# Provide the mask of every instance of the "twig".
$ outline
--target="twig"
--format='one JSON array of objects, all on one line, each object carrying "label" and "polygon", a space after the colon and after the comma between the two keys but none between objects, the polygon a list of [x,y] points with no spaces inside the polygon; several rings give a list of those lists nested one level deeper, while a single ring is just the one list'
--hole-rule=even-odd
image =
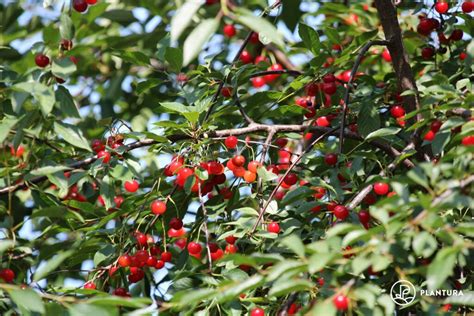
[{"label": "twig", "polygon": [[237,92],[236,92],[234,97],[235,103],[237,106],[239,110],[239,111],[245,120],[248,124],[255,124],[255,121],[251,118],[248,115],[245,111],[241,103]]},{"label": "twig", "polygon": [[204,203],[201,190],[201,185],[199,182],[198,187],[199,200],[203,213],[204,217],[203,226],[205,234],[206,242],[206,246],[208,257],[209,272],[212,273],[212,263],[211,252],[209,244],[209,233],[207,223],[208,218],[207,214],[207,210]]},{"label": "twig", "polygon": [[263,76],[267,75],[280,74],[287,74],[295,76],[299,76],[303,74],[302,72],[296,70],[292,70],[285,69],[281,70],[276,70],[262,71],[254,73],[249,76],[251,78]]},{"label": "twig", "polygon": [[377,45],[388,45],[389,41],[383,40],[374,40],[368,42],[363,46],[358,55],[355,62],[350,74],[350,77],[347,83],[344,97],[342,118],[341,120],[339,132],[339,152],[341,155],[343,148],[344,136],[344,132],[347,113],[349,106],[349,100],[350,92],[354,78],[357,72],[359,66],[362,60],[366,53],[372,46]]}]

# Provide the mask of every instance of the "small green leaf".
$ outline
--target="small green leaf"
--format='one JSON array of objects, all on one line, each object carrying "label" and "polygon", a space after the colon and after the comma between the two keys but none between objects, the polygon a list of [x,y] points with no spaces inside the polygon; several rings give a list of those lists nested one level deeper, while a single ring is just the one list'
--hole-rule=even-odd
[{"label": "small green leaf", "polygon": [[219,25],[219,21],[215,19],[206,19],[201,22],[188,36],[185,41],[183,47],[183,65],[186,66],[190,63],[198,56],[205,44],[217,30]]},{"label": "small green leaf", "polygon": [[397,134],[401,129],[402,128],[391,127],[387,127],[389,128],[382,128],[372,132],[366,136],[367,141],[369,139],[380,137],[388,136]]},{"label": "small green leaf", "polygon": [[259,34],[259,38],[262,43],[265,44],[273,43],[278,46],[283,47],[285,45],[282,34],[280,33],[274,25],[264,18],[255,16],[251,11],[241,8],[241,7],[236,10],[237,14],[237,20],[242,24],[246,26],[255,32]]},{"label": "small green leaf", "polygon": [[81,303],[79,304],[73,305],[68,309],[70,316],[82,316],[86,315],[103,316],[113,316],[118,315],[118,312],[116,308],[115,309],[110,307],[103,307],[90,304]]},{"label": "small green leaf", "polygon": [[357,124],[359,133],[363,136],[369,135],[372,132],[376,130],[380,127],[380,119],[379,114],[376,108],[373,103],[365,102],[361,104],[358,116]]},{"label": "small green leaf", "polygon": [[113,205],[114,193],[113,185],[111,183],[111,179],[107,174],[102,180],[100,186],[100,193],[101,195],[104,200],[106,209],[110,209]]},{"label": "small green leaf", "polygon": [[170,25],[170,32],[171,40],[174,42],[178,40],[180,36],[187,27],[192,21],[193,16],[197,13],[202,4],[202,1],[188,0],[173,14]]},{"label": "small green leaf", "polygon": [[73,125],[60,122],[54,122],[54,131],[60,136],[67,142],[74,146],[90,151],[92,151],[86,138],[82,134],[81,130],[77,127]]},{"label": "small green leaf", "polygon": [[60,27],[59,27],[61,36],[64,40],[65,39],[71,40],[74,36],[74,26],[72,20],[67,13],[66,14],[65,12],[61,14],[60,21]]},{"label": "small green leaf", "polygon": [[281,241],[281,244],[285,246],[289,249],[291,250],[301,258],[305,258],[305,250],[304,245],[300,238],[293,234],[286,237]]},{"label": "small green leaf", "polygon": [[18,121],[18,119],[14,117],[8,116],[6,115],[0,122],[0,143],[2,143],[6,138],[8,136],[10,131],[15,125]]},{"label": "small green leaf", "polygon": [[320,271],[326,267],[331,261],[335,259],[338,255],[334,253],[316,253],[309,258],[308,268],[310,273],[316,273]]},{"label": "small green leaf", "polygon": [[49,260],[40,265],[40,266],[36,271],[33,278],[33,281],[38,281],[46,277],[47,277],[47,275],[53,271],[75,252],[74,250],[70,250],[66,251],[60,252],[59,253]]},{"label": "small green leaf", "polygon": [[57,77],[64,79],[66,79],[77,70],[77,68],[75,64],[70,58],[64,57],[62,58],[55,58],[53,59],[51,71]]},{"label": "small green leaf", "polygon": [[168,47],[165,50],[165,59],[169,64],[172,70],[176,72],[178,72],[181,70],[183,62],[183,54],[182,50],[178,48]]},{"label": "small green leaf", "polygon": [[51,112],[54,106],[55,102],[55,95],[52,87],[50,87],[38,82],[23,82],[15,85],[12,88],[17,91],[22,91],[31,94],[38,104],[42,112],[45,117]]},{"label": "small green leaf", "polygon": [[271,288],[268,294],[271,296],[275,296],[277,297],[289,294],[293,292],[299,292],[306,291],[310,290],[313,286],[313,284],[307,280],[303,280],[301,279],[297,280],[291,279],[283,280],[275,282]]},{"label": "small green leaf", "polygon": [[414,237],[412,245],[415,252],[418,256],[421,256],[425,258],[429,258],[437,249],[437,242],[435,238],[429,233],[425,231],[422,231],[422,232],[418,234]]},{"label": "small green leaf", "polygon": [[69,91],[63,86],[58,86],[57,90],[55,92],[55,97],[57,101],[56,105],[66,116],[67,117],[80,118],[80,115],[77,107]]},{"label": "small green leaf", "polygon": [[300,23],[298,28],[298,32],[303,41],[303,44],[317,57],[320,53],[321,45],[318,33],[314,29],[307,25],[303,23]]},{"label": "small green leaf", "polygon": [[458,247],[447,247],[439,251],[436,256],[432,263],[428,266],[427,273],[427,285],[429,290],[435,290],[440,288],[443,283],[449,276],[453,274],[453,269],[456,262],[456,258],[460,250]]},{"label": "small green leaf", "polygon": [[45,312],[44,304],[40,296],[36,292],[31,289],[26,289],[18,290],[9,290],[9,294],[13,302],[18,306],[28,311],[39,313],[41,314]]}]

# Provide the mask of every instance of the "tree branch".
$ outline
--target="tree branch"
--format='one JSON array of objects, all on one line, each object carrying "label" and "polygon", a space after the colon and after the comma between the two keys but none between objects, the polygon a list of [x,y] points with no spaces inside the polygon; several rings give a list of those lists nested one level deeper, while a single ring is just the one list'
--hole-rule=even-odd
[{"label": "tree branch", "polygon": [[344,97],[342,117],[339,132],[339,153],[342,153],[344,138],[344,132],[347,113],[349,106],[349,101],[350,91],[352,87],[353,82],[359,66],[362,60],[369,48],[375,45],[388,45],[389,42],[384,40],[374,40],[368,42],[363,46],[358,55],[352,69],[350,74],[350,78],[347,83]]}]

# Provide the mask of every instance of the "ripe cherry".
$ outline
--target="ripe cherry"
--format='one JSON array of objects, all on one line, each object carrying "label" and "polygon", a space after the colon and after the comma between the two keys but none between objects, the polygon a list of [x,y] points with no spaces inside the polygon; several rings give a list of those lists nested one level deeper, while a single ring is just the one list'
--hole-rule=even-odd
[{"label": "ripe cherry", "polygon": [[252,32],[251,36],[250,37],[250,43],[255,44],[261,43],[260,42],[259,37],[259,34],[255,32]]},{"label": "ripe cherry", "polygon": [[390,188],[388,184],[384,182],[376,182],[373,186],[373,188],[374,192],[378,195],[387,195],[387,192],[388,194]]},{"label": "ripe cherry", "polygon": [[468,135],[470,136],[465,136],[462,140],[462,145],[467,146],[473,146],[474,144],[474,135]]},{"label": "ripe cherry", "polygon": [[396,106],[392,106],[390,110],[391,115],[395,118],[399,118],[404,116],[405,115],[405,111],[403,107],[399,105],[394,105]]},{"label": "ripe cherry", "polygon": [[153,214],[157,215],[161,215],[165,213],[167,207],[165,202],[160,200],[156,200],[151,203],[151,210]]},{"label": "ripe cherry", "polygon": [[334,74],[330,73],[328,74],[326,74],[323,78],[323,82],[328,83],[336,82],[336,76],[335,78]]},{"label": "ripe cherry", "polygon": [[[280,77],[280,74],[270,74],[264,76],[264,80],[268,83],[273,81]],[[269,71],[280,71],[284,69],[282,65],[278,64],[274,64],[267,69]]]},{"label": "ripe cherry", "polygon": [[322,127],[327,127],[331,125],[331,124],[327,117],[325,116],[321,116],[316,119],[316,125]]},{"label": "ripe cherry", "polygon": [[86,11],[88,6],[86,0],[73,0],[72,6],[76,11],[81,13]]},{"label": "ripe cherry", "polygon": [[267,57],[263,56],[264,55],[260,55],[256,57],[254,61],[254,64],[257,65],[262,62],[267,63],[269,62]]},{"label": "ripe cherry", "polygon": [[158,260],[157,258],[153,256],[149,256],[146,262],[146,265],[150,267],[155,267],[156,264]]},{"label": "ripe cherry", "polygon": [[238,140],[236,136],[228,136],[225,140],[225,145],[228,149],[232,149],[236,148],[238,141]]},{"label": "ripe cherry", "polygon": [[87,4],[90,5],[95,5],[96,4],[98,0],[86,0]]},{"label": "ripe cherry", "polygon": [[105,149],[105,145],[102,141],[98,139],[94,139],[93,141],[92,139],[91,145],[92,149],[97,153],[104,150]]},{"label": "ripe cherry", "polygon": [[250,313],[250,316],[265,316],[265,313],[263,309],[258,307],[256,307],[252,309]]},{"label": "ripe cherry", "polygon": [[231,235],[229,237],[228,235],[225,239],[228,244],[235,244],[235,243],[237,239],[235,236]]},{"label": "ripe cherry", "polygon": [[298,179],[297,175],[293,173],[288,173],[290,174],[286,175],[283,182],[289,186],[295,185],[298,180]]},{"label": "ripe cherry", "polygon": [[163,253],[162,251],[161,257],[161,261],[166,262],[170,262],[172,258],[172,256],[171,252],[164,251]]},{"label": "ripe cherry", "polygon": [[467,0],[463,2],[461,7],[463,12],[466,13],[471,13],[474,9],[474,2],[471,1],[473,0]]},{"label": "ripe cherry", "polygon": [[435,52],[433,48],[431,47],[424,47],[421,52],[422,58],[426,60],[428,60],[430,59],[434,56]]},{"label": "ripe cherry", "polygon": [[337,85],[333,82],[329,82],[331,83],[323,83],[322,85],[322,89],[326,94],[331,95],[335,94],[337,90]]},{"label": "ripe cherry", "polygon": [[248,183],[252,183],[256,180],[257,174],[251,171],[247,170],[247,172],[246,170],[243,176],[244,180]]},{"label": "ripe cherry", "polygon": [[191,169],[186,167],[184,168],[179,169],[178,174],[177,172],[176,184],[182,187],[183,187],[187,179],[194,174],[194,171]]},{"label": "ripe cherry", "polygon": [[202,250],[202,246],[198,243],[194,242],[190,242],[187,246],[187,249],[190,254],[199,254]]},{"label": "ripe cherry", "polygon": [[23,156],[25,149],[22,145],[19,145],[15,151],[15,148],[12,146],[10,146],[10,152],[12,156],[19,158]]},{"label": "ripe cherry", "polygon": [[240,178],[244,177],[246,171],[244,167],[235,167],[235,169],[233,171],[234,176],[236,177],[240,177]]},{"label": "ripe cherry", "polygon": [[459,55],[459,59],[462,61],[466,59],[467,55],[465,52],[461,52]]},{"label": "ripe cherry", "polygon": [[131,181],[126,181],[124,184],[124,186],[125,190],[131,193],[136,192],[138,190],[139,186],[139,184],[137,180],[133,180]]},{"label": "ripe cherry", "polygon": [[111,156],[111,155],[108,151],[102,150],[97,153],[97,155],[98,159],[102,159],[102,162],[106,164],[110,162]]},{"label": "ripe cherry", "polygon": [[247,167],[248,171],[252,172],[256,174],[258,170],[258,169],[260,166],[260,162],[256,161],[253,161],[249,162],[249,163]]},{"label": "ripe cherry", "polygon": [[387,51],[389,50],[385,48],[382,53],[382,57],[385,61],[390,62],[392,61],[392,58],[389,51]]},{"label": "ripe cherry", "polygon": [[62,50],[68,51],[72,49],[73,45],[73,42],[71,40],[67,39],[62,39],[60,42],[60,46]]},{"label": "ripe cherry", "polygon": [[271,233],[274,233],[278,234],[280,231],[280,227],[278,223],[276,222],[272,222],[267,225],[267,231]]},{"label": "ripe cherry", "polygon": [[424,140],[429,141],[433,141],[435,137],[435,135],[436,133],[431,130],[430,130],[425,134],[424,139]]},{"label": "ripe cherry", "polygon": [[326,193],[326,189],[325,189],[322,187],[316,187],[312,189],[316,192],[312,195],[317,199],[319,199],[323,198]]},{"label": "ripe cherry", "polygon": [[435,133],[439,131],[443,123],[439,120],[435,120],[431,123],[430,127],[431,131],[433,131]]},{"label": "ripe cherry", "polygon": [[8,268],[7,268],[0,270],[0,279],[3,279],[5,283],[12,283],[15,277],[15,274],[13,270]]},{"label": "ripe cherry", "polygon": [[333,299],[333,303],[337,310],[339,310],[344,311],[348,309],[349,304],[349,300],[346,296],[342,294],[337,294]]},{"label": "ripe cherry", "polygon": [[223,250],[219,248],[220,249],[218,249],[214,252],[211,253],[211,259],[212,261],[216,261],[222,258],[224,254],[224,251]]},{"label": "ripe cherry", "polygon": [[348,217],[349,213],[349,210],[343,205],[336,205],[332,211],[336,218],[343,220]]},{"label": "ripe cherry", "polygon": [[325,155],[324,160],[326,164],[332,166],[337,164],[338,158],[336,154],[332,153],[329,153]]},{"label": "ripe cherry", "polygon": [[142,246],[142,247],[147,245],[147,236],[144,234],[140,232],[135,232],[135,234],[134,235],[138,245]]},{"label": "ripe cherry", "polygon": [[43,68],[50,64],[50,60],[46,55],[42,54],[37,54],[35,57],[35,62],[37,66]]},{"label": "ripe cherry", "polygon": [[247,64],[252,63],[253,59],[252,55],[246,50],[244,50],[239,57],[241,61],[245,64]]},{"label": "ripe cherry", "polygon": [[232,87],[223,87],[221,91],[222,96],[225,98],[229,98],[231,97],[233,92]]},{"label": "ripe cherry", "polygon": [[118,259],[118,264],[122,267],[127,267],[131,265],[131,257],[127,254],[123,254],[125,255],[121,255]]},{"label": "ripe cherry", "polygon": [[238,252],[238,247],[233,244],[229,244],[227,245],[226,245],[225,249],[225,253],[228,254],[233,254]]},{"label": "ripe cherry", "polygon": [[446,1],[440,0],[442,1],[438,1],[435,5],[435,9],[438,13],[443,14],[445,14],[449,9],[449,5]]},{"label": "ripe cherry", "polygon": [[169,223],[169,226],[174,229],[177,230],[179,230],[183,227],[183,223],[181,219],[177,218],[172,218]]},{"label": "ripe cherry", "polygon": [[314,82],[306,85],[305,89],[305,93],[309,96],[316,96],[319,91],[319,84]]},{"label": "ripe cherry", "polygon": [[89,281],[85,283],[83,287],[85,288],[83,289],[90,289],[95,290],[96,288],[96,284],[94,282],[90,281]]},{"label": "ripe cherry", "polygon": [[230,24],[226,24],[223,29],[223,32],[226,37],[231,38],[235,36],[236,34],[236,29],[234,25]]},{"label": "ripe cherry", "polygon": [[455,29],[451,34],[449,39],[453,41],[458,41],[462,39],[463,37],[463,31],[459,29]]},{"label": "ripe cherry", "polygon": [[259,77],[255,77],[251,79],[252,84],[254,88],[258,88],[257,89],[262,87],[265,86],[266,82],[264,78],[260,76]]},{"label": "ripe cherry", "polygon": [[242,167],[245,163],[246,160],[244,156],[240,155],[238,155],[234,157],[233,156],[232,161],[233,165],[237,167]]},{"label": "ripe cherry", "polygon": [[364,227],[368,226],[368,222],[369,223],[371,218],[370,214],[368,210],[361,210],[358,214],[358,216],[359,220]]}]

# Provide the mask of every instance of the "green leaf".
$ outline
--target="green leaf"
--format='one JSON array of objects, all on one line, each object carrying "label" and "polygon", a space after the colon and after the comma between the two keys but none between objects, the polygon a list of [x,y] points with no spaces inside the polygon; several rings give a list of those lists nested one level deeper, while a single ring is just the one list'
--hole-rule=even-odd
[{"label": "green leaf", "polygon": [[271,171],[270,171],[263,167],[259,167],[257,170],[258,177],[264,182],[267,182],[272,181],[278,178],[278,176],[274,173]]},{"label": "green leaf", "polygon": [[81,130],[76,126],[61,122],[54,122],[54,131],[60,136],[67,142],[72,145],[89,151],[92,151],[86,138],[82,134]]},{"label": "green leaf", "polygon": [[45,310],[43,302],[40,296],[36,292],[31,289],[25,289],[15,290],[17,289],[8,291],[11,298],[14,303],[21,308],[25,310],[42,314]]},{"label": "green leaf", "polygon": [[64,166],[45,166],[31,171],[30,174],[34,176],[41,176],[54,173],[60,171],[68,170],[71,168]]},{"label": "green leaf", "polygon": [[320,315],[329,316],[337,315],[337,311],[332,301],[326,300],[325,300],[316,304],[311,310],[309,315],[316,316],[322,316]]},{"label": "green leaf", "polygon": [[115,253],[115,249],[112,245],[108,245],[106,246],[95,253],[93,261],[94,262],[94,266],[97,267],[105,260],[113,254]]},{"label": "green leaf", "polygon": [[1,254],[8,249],[13,248],[15,245],[15,241],[11,240],[0,240],[0,254]]},{"label": "green leaf", "polygon": [[288,28],[292,31],[294,30],[297,24],[300,19],[303,12],[300,9],[301,0],[282,0],[283,5],[283,9],[281,11],[280,18],[284,21]]},{"label": "green leaf", "polygon": [[88,300],[87,303],[101,306],[105,306],[109,308],[115,306],[119,306],[137,308],[142,308],[147,306],[151,304],[151,298],[141,297],[126,298],[115,296],[98,296]]},{"label": "green leaf", "polygon": [[67,251],[59,252],[59,253],[49,260],[48,261],[41,264],[34,274],[33,281],[38,281],[44,278],[58,267],[68,258],[76,252],[73,250],[69,250]]},{"label": "green leaf", "polygon": [[298,30],[299,34],[303,41],[303,44],[317,57],[320,53],[321,45],[318,33],[314,29],[307,25],[303,23],[300,23],[299,26]]},{"label": "green leaf", "polygon": [[453,269],[456,262],[456,258],[460,250],[458,247],[447,247],[439,251],[436,256],[432,263],[428,266],[427,273],[427,285],[429,290],[435,290],[440,288],[443,283],[449,276],[453,274]]},{"label": "green leaf", "polygon": [[429,233],[425,231],[422,231],[414,237],[412,245],[415,252],[418,256],[421,256],[425,258],[429,258],[437,249],[437,242],[435,238]]},{"label": "green leaf", "polygon": [[449,130],[443,130],[436,133],[436,134],[434,139],[431,144],[432,150],[434,155],[440,155],[444,149],[451,139],[451,131]]},{"label": "green leaf", "polygon": [[369,135],[372,132],[376,130],[380,127],[380,119],[379,114],[374,104],[367,102],[362,103],[359,111],[357,124],[359,133],[363,136]]},{"label": "green leaf", "polygon": [[152,78],[138,83],[135,91],[137,94],[141,94],[158,85],[164,81],[160,79],[158,79]]},{"label": "green leaf", "polygon": [[178,48],[168,47],[165,50],[165,59],[169,64],[172,70],[176,72],[178,72],[181,70],[183,62],[183,54],[182,50]]},{"label": "green leaf", "polygon": [[77,107],[69,91],[63,86],[58,86],[57,90],[55,92],[55,97],[57,101],[56,105],[66,116],[67,117],[80,118],[80,115]]},{"label": "green leaf", "polygon": [[134,65],[147,66],[149,65],[149,57],[145,54],[143,52],[135,51],[113,50],[112,54],[119,57],[125,61],[130,63]]},{"label": "green leaf", "polygon": [[190,63],[198,56],[205,44],[217,30],[219,25],[219,21],[215,19],[206,19],[201,22],[188,36],[185,41],[183,47],[183,65],[186,66]]},{"label": "green leaf", "polygon": [[267,20],[261,17],[254,16],[252,12],[248,10],[240,8],[236,9],[237,15],[237,20],[242,24],[246,26],[255,32],[259,33],[259,37],[260,41],[264,44],[274,43],[276,45],[283,48],[285,44],[281,33],[277,29],[274,25]]},{"label": "green leaf", "polygon": [[380,137],[383,137],[397,134],[401,129],[402,128],[391,127],[387,127],[389,128],[382,128],[372,132],[366,136],[367,141],[369,139]]},{"label": "green leaf", "polygon": [[19,91],[25,92],[31,94],[38,104],[42,112],[45,117],[51,112],[54,106],[55,102],[55,95],[52,87],[50,87],[38,82],[24,82],[16,84],[12,87],[14,90]]},{"label": "green leaf", "polygon": [[61,14],[60,21],[60,27],[59,27],[62,40],[63,39],[67,39],[69,40],[73,39],[74,35],[74,26],[72,20],[67,13],[65,13],[65,12]]},{"label": "green leaf", "polygon": [[107,307],[103,307],[90,304],[80,303],[81,304],[72,305],[69,309],[70,316],[82,316],[86,315],[103,316],[111,316],[118,315],[118,310],[113,308]]},{"label": "green leaf", "polygon": [[100,185],[100,193],[104,200],[106,209],[110,209],[113,205],[114,193],[113,185],[111,183],[111,178],[107,175],[103,177],[103,178]]},{"label": "green leaf", "polygon": [[199,110],[196,106],[186,106],[182,104],[175,102],[161,102],[160,105],[171,111],[176,112],[182,115],[189,121],[193,123],[197,122],[199,115],[202,111],[203,110]]},{"label": "green leaf", "polygon": [[263,278],[261,275],[255,274],[244,281],[240,281],[235,283],[231,286],[227,285],[225,286],[223,291],[218,295],[218,299],[220,302],[234,299],[242,293],[248,292],[249,290],[254,289],[260,286],[263,282]]},{"label": "green leaf", "polygon": [[191,22],[193,17],[197,12],[201,6],[203,2],[192,0],[188,0],[176,11],[171,20],[170,27],[170,35],[173,42],[177,41],[183,32],[188,26]]},{"label": "green leaf", "polygon": [[9,116],[5,116],[0,122],[0,143],[2,143],[7,137],[8,136],[10,131],[15,125],[18,121],[18,119],[14,117]]},{"label": "green leaf", "polygon": [[328,264],[338,257],[338,255],[334,253],[316,253],[309,258],[308,267],[309,272],[312,273],[316,273],[320,271],[325,268]]},{"label": "green leaf", "polygon": [[277,297],[289,294],[293,292],[297,292],[308,291],[313,287],[313,284],[307,280],[303,280],[301,279],[297,280],[291,279],[287,279],[289,280],[284,280],[275,282],[271,288],[268,294],[271,296],[275,296]]},{"label": "green leaf", "polygon": [[300,238],[293,234],[286,237],[280,242],[280,243],[285,246],[289,249],[291,250],[301,258],[305,258],[305,250],[304,245],[301,240]]},{"label": "green leaf", "polygon": [[55,58],[53,59],[51,71],[57,77],[64,79],[66,79],[77,70],[77,68],[75,64],[71,59],[67,57],[62,57],[64,58]]},{"label": "green leaf", "polygon": [[111,10],[105,11],[102,15],[102,17],[121,24],[123,25],[127,25],[137,21],[137,20],[132,12],[128,10],[118,9],[113,9],[115,10]]}]

